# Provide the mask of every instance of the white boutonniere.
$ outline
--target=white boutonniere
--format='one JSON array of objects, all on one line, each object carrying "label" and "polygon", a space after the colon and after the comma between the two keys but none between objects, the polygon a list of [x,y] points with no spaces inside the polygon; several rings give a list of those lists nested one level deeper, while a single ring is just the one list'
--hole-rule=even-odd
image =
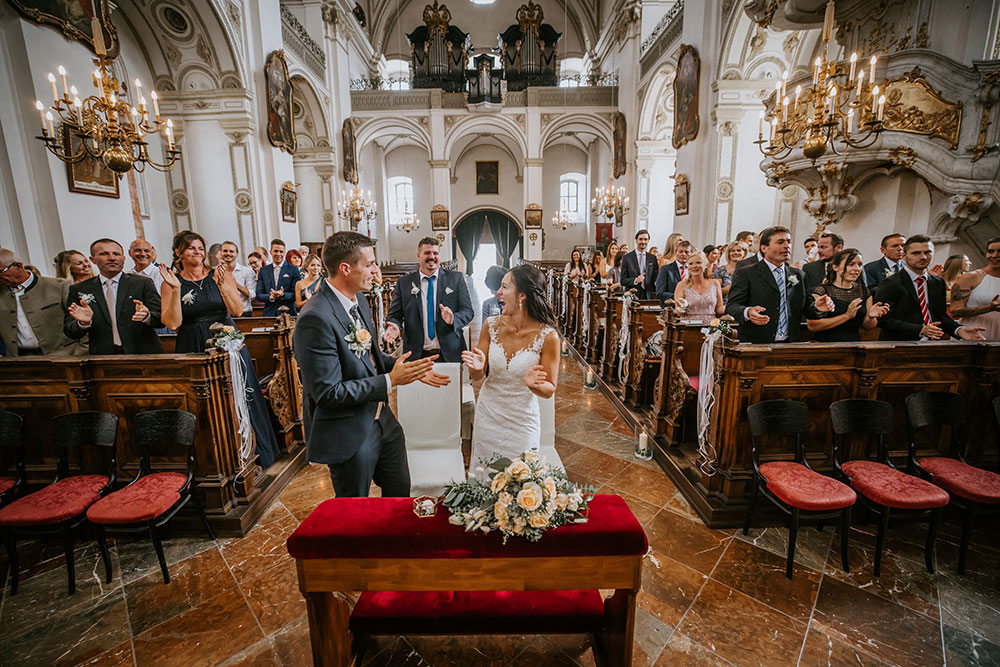
[{"label": "white boutonniere", "polygon": [[885,270],[884,268],[884,278],[888,278],[889,277],[893,274],[892,273],[891,269],[886,268]]},{"label": "white boutonniere", "polygon": [[197,295],[194,290],[190,290],[180,298],[182,302],[187,305],[192,305],[195,301]]},{"label": "white boutonniere", "polygon": [[446,287],[445,292],[445,294],[451,294],[455,291],[452,288],[448,287]]},{"label": "white boutonniere", "polygon": [[372,342],[372,337],[370,332],[366,329],[362,323],[357,320],[352,320],[351,331],[345,338],[350,350],[355,353],[359,359],[370,350]]},{"label": "white boutonniere", "polygon": [[415,296],[419,296],[421,294],[421,290],[419,286],[415,284],[411,287],[410,293]]},{"label": "white boutonniere", "polygon": [[791,287],[796,286],[799,282],[798,277],[794,274],[789,274],[787,281],[787,285]]},{"label": "white boutonniere", "polygon": [[85,302],[88,306],[92,304],[95,300],[95,296],[90,293],[83,293],[80,295],[80,299]]}]

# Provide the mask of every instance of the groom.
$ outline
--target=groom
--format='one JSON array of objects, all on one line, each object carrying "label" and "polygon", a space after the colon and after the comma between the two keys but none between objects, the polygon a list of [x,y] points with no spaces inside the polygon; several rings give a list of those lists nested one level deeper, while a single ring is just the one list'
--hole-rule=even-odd
[{"label": "groom", "polygon": [[323,247],[323,262],[329,277],[299,313],[293,337],[293,350],[301,371],[303,387],[303,413],[308,461],[329,465],[335,493],[339,497],[367,497],[372,480],[380,486],[384,497],[406,497],[410,495],[410,480],[403,430],[386,403],[391,388],[420,380],[432,386],[445,386],[449,379],[433,371],[434,356],[410,362],[408,353],[396,359],[384,354],[375,342],[371,313],[366,297],[357,293],[369,291],[377,268],[372,239],[354,232],[342,231],[329,236]]}]

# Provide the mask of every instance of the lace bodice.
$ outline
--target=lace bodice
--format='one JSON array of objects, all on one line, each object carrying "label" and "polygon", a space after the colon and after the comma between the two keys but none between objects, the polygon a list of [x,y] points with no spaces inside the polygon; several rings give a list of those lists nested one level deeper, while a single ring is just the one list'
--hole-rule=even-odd
[{"label": "lace bodice", "polygon": [[688,307],[685,312],[685,316],[715,317],[717,304],[717,292],[714,285],[710,283],[709,288],[704,294],[699,294],[692,286],[686,285],[683,298],[688,302]]},{"label": "lace bodice", "polygon": [[489,373],[479,394],[473,436],[470,470],[474,470],[481,458],[487,460],[496,453],[513,458],[528,450],[537,450],[540,436],[540,422],[538,398],[525,384],[524,379],[527,371],[539,363],[542,348],[546,337],[554,330],[550,327],[544,327],[527,347],[512,352],[505,349],[499,338],[499,315],[486,320],[490,338],[488,361]]}]

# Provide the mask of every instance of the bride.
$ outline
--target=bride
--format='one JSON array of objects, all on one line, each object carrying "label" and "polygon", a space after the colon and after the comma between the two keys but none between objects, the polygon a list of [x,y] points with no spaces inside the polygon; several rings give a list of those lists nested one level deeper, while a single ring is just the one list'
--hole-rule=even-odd
[{"label": "bride", "polygon": [[505,274],[496,298],[503,304],[501,314],[487,319],[482,329],[478,345],[461,354],[473,380],[480,380],[489,368],[489,373],[479,394],[472,441],[471,468],[497,454],[513,459],[529,450],[538,452],[541,431],[539,397],[547,399],[553,396],[557,386],[560,358],[560,340],[555,328],[556,321],[551,307],[545,297],[545,275],[536,268],[523,263]]}]

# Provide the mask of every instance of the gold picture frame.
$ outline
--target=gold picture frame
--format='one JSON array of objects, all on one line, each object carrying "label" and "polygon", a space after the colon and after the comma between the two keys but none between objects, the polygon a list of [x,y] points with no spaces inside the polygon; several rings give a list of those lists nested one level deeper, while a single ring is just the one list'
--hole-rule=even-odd
[{"label": "gold picture frame", "polygon": [[110,17],[109,0],[92,0],[93,16],[88,15],[86,10],[71,15],[68,10],[74,7],[82,10],[83,3],[77,2],[58,3],[51,0],[7,0],[10,5],[25,18],[41,25],[51,27],[60,31],[68,39],[80,42],[93,52],[97,53],[94,40],[93,19],[97,20],[102,29],[104,45],[108,58],[118,57],[120,45],[118,36]]},{"label": "gold picture frame", "polygon": [[499,161],[476,161],[476,195],[499,195]]},{"label": "gold picture frame", "polygon": [[294,128],[292,90],[287,63],[283,50],[275,50],[268,55],[265,65],[265,73],[267,104],[267,134],[269,142],[274,146],[291,154],[295,154],[296,142]]},{"label": "gold picture frame", "polygon": [[280,191],[280,204],[283,222],[296,222],[297,216],[297,194],[294,184],[289,181],[284,183]]},{"label": "gold picture frame", "polygon": [[696,139],[700,126],[699,106],[700,58],[695,48],[690,45],[682,44],[679,51],[677,71],[673,83],[674,104],[675,108],[674,117],[674,127],[672,137],[672,144],[675,149],[679,149],[687,143]]},{"label": "gold picture frame", "polygon": [[543,225],[543,211],[541,207],[535,204],[534,204],[525,209],[524,213],[525,229],[541,229]]},{"label": "gold picture frame", "polygon": [[[103,163],[101,159],[86,155],[81,159],[75,162],[66,163],[69,192],[117,199],[120,197],[119,178],[117,174]],[[69,147],[68,151],[69,155],[76,155],[83,151],[82,143],[84,139],[73,132],[71,126],[64,123],[61,127],[63,145]]]},{"label": "gold picture frame", "polygon": [[675,178],[674,192],[675,202],[675,216],[689,215],[690,182],[685,174],[678,174]]},{"label": "gold picture frame", "polygon": [[450,222],[450,213],[443,205],[439,204],[434,206],[430,213],[431,227],[433,231],[448,231]]}]

